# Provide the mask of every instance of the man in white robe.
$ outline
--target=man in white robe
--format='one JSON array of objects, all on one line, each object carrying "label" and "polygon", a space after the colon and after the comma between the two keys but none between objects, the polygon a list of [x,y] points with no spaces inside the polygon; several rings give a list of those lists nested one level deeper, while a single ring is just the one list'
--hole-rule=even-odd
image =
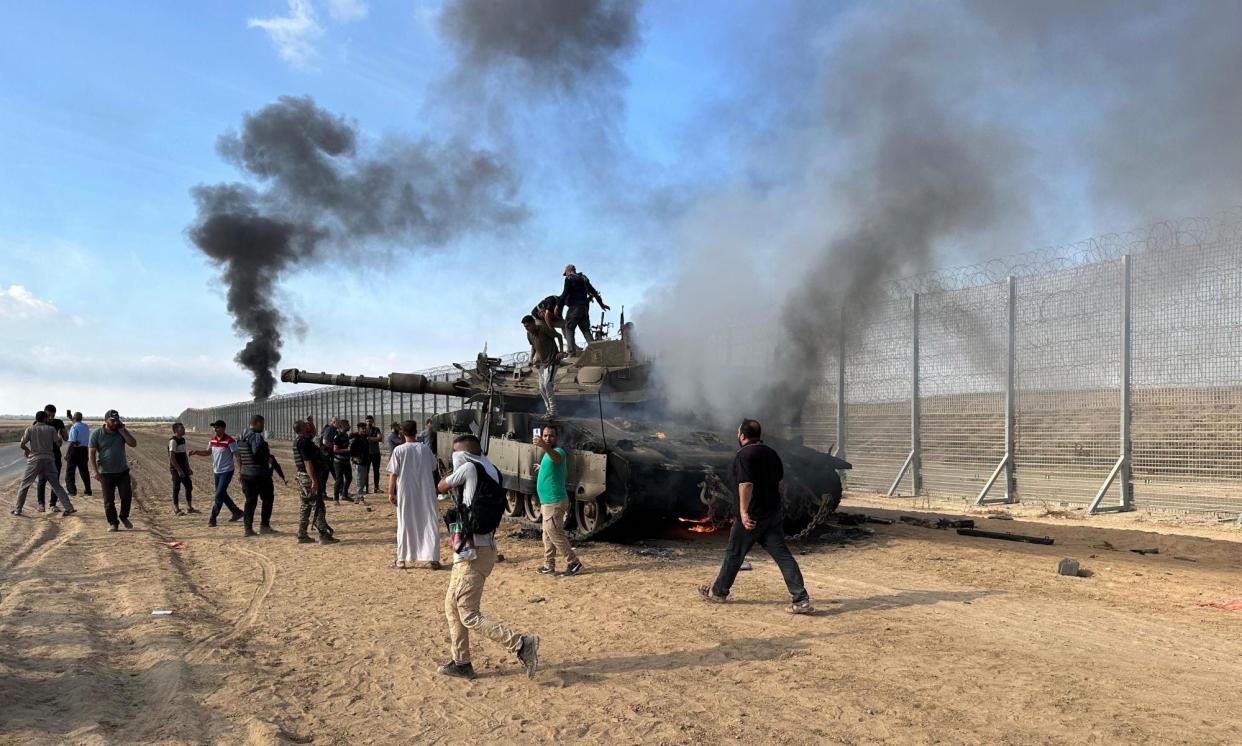
[{"label": "man in white robe", "polygon": [[432,569],[440,569],[439,518],[436,487],[438,476],[435,457],[428,446],[417,441],[417,423],[408,419],[400,426],[404,443],[391,451],[387,470],[390,476],[388,490],[389,502],[397,508],[397,558],[390,566],[397,569],[411,569],[421,562]]}]

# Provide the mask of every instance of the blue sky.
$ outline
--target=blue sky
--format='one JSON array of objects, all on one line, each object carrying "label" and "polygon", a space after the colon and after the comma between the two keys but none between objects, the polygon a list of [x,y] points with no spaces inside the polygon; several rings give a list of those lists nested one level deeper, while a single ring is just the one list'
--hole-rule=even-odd
[{"label": "blue sky", "polygon": [[[257,0],[203,4],[52,1],[7,6],[0,45],[0,412],[27,412],[49,402],[95,414],[113,406],[131,414],[162,414],[249,397],[249,376],[232,361],[242,342],[233,331],[217,271],[189,241],[185,230],[196,219],[190,188],[244,178],[216,152],[217,138],[278,97],[310,95],[324,110],[345,116],[371,141],[389,135],[465,142],[505,154],[519,175],[529,221],[506,235],[471,235],[437,250],[394,244],[364,264],[315,266],[286,278],[278,295],[282,309],[305,322],[305,333],[286,338],[282,366],[375,374],[423,368],[525,346],[518,320],[540,297],[560,290],[560,269],[569,261],[590,275],[614,309],[640,310],[667,279],[697,272],[733,272],[722,285],[797,289],[767,258],[822,252],[837,227],[848,233],[851,187],[870,188],[868,132],[856,137],[854,159],[865,167],[845,176],[828,112],[848,125],[853,107],[823,96],[842,80],[881,130],[905,125],[865,81],[868,64],[893,67],[889,84],[911,74],[936,86],[939,102],[975,126],[993,120],[1016,140],[1020,171],[990,176],[1022,193],[1025,223],[990,226],[977,236],[942,236],[1004,254],[1208,210],[1203,193],[1237,204],[1235,130],[1205,102],[1239,99],[1211,84],[1237,46],[1230,35],[1199,45],[1194,16],[1173,30],[1189,43],[1164,46],[1168,22],[1116,24],[1134,16],[1125,3],[1104,3],[1084,26],[1069,8],[1050,23],[1020,4],[799,2],[705,4],[688,0],[651,0],[640,7],[640,42],[619,59],[616,83],[572,92],[500,91],[500,109],[450,82],[457,57],[438,27],[439,0]],[[1141,185],[1159,212],[1111,211],[1099,184],[1123,191],[1130,174],[1116,164],[1151,164]],[[1223,175],[1178,195],[1159,178],[1169,164],[1183,164],[1184,180],[1198,180],[1197,163],[1217,163]],[[1176,66],[1202,49],[1204,79],[1152,89],[1153,69],[1181,81],[1201,68]],[[905,59],[900,34],[921,32],[936,41]],[[880,52],[879,62],[854,65],[853,52],[832,58],[837,46]],[[961,264],[981,257],[954,244],[935,258]],[[978,13],[982,23],[962,23],[962,8]],[[718,267],[721,256],[742,257],[735,267]],[[1100,144],[1113,161],[1093,163]],[[944,60],[940,78],[923,69]]]},{"label": "blue sky", "polygon": [[[333,14],[333,3],[315,0],[310,6],[321,32],[285,55],[267,32],[247,22],[294,15],[284,1],[203,4],[193,11],[180,4],[52,2],[9,6],[0,42],[0,162],[5,164],[0,186],[0,326],[7,352],[0,368],[0,411],[28,411],[48,401],[93,413],[112,406],[138,414],[175,413],[184,407],[245,398],[249,379],[231,360],[240,345],[224,307],[216,272],[184,236],[194,216],[190,187],[240,178],[215,152],[216,137],[282,94],[311,95],[322,108],[351,117],[366,135],[435,133],[439,105],[431,94],[452,63],[434,25],[435,5],[412,3],[352,3],[354,13]],[[452,246],[430,258],[394,250],[385,263],[345,270],[318,268],[285,282],[286,301],[307,323],[306,334],[285,346],[285,365],[379,373],[472,358],[485,342],[495,351],[519,349],[525,341],[517,320],[539,296],[559,290],[559,268],[572,260],[593,277],[615,308],[640,301],[660,252],[634,245],[622,226],[601,219],[589,196],[574,193],[574,178],[536,183],[527,175],[523,188],[534,217],[517,237]],[[701,107],[721,96],[734,63],[711,48],[730,27],[717,23],[715,37],[695,24],[694,3],[668,3],[643,13],[643,44],[625,64],[623,148],[658,171],[678,169],[681,180],[728,167],[702,148],[689,159],[684,150]],[[540,175],[568,171],[551,142],[540,155]]]}]

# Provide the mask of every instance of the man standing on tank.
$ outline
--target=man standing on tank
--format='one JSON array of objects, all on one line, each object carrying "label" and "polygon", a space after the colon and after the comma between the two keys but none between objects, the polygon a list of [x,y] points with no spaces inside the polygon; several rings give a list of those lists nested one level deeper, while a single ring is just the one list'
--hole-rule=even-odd
[{"label": "man standing on tank", "polygon": [[568,356],[576,356],[579,352],[575,338],[575,330],[581,330],[586,345],[591,341],[589,310],[591,300],[595,301],[604,310],[610,309],[585,274],[578,273],[574,264],[568,264],[563,273],[565,278],[563,291],[559,298],[559,306],[564,309],[564,323],[563,330]]},{"label": "man standing on tank", "polygon": [[540,392],[545,404],[547,417],[556,417],[556,408],[554,387],[556,370],[559,362],[566,354],[559,350],[560,335],[545,324],[538,323],[533,316],[528,315],[522,318],[522,324],[527,334],[527,339],[531,346],[530,355],[530,363],[539,377]]},{"label": "man standing on tank", "polygon": [[555,572],[556,555],[559,550],[567,562],[566,575],[577,575],[584,569],[570,543],[565,530],[565,524],[569,503],[566,485],[566,473],[568,458],[565,450],[558,446],[558,429],[553,424],[542,427],[541,436],[533,439],[533,445],[544,452],[537,469],[537,482],[536,487],[542,515],[542,527],[545,561],[536,571],[542,574],[551,574]]},{"label": "man standing on tank", "polygon": [[700,585],[697,592],[707,601],[725,603],[746,555],[756,543],[764,547],[779,568],[792,599],[787,611],[793,614],[810,613],[813,609],[798,564],[785,543],[780,488],[783,477],[783,464],[778,453],[761,441],[761,425],[756,419],[745,419],[740,425],[737,434],[739,448],[731,470],[738,490],[738,502],[722,566],[713,585]]}]

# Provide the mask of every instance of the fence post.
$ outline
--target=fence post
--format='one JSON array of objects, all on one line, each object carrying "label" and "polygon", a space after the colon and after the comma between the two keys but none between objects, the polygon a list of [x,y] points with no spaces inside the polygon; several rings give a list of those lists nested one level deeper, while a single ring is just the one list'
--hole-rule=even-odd
[{"label": "fence post", "polygon": [[847,421],[845,387],[846,380],[845,333],[843,318],[838,337],[838,370],[837,393],[836,428],[836,450],[835,454],[838,458],[847,459]]},{"label": "fence post", "polygon": [[[1121,257],[1121,340],[1119,382],[1120,436],[1120,452],[1118,460],[1104,483],[1089,506],[1088,513],[1093,514],[1105,511],[1128,511],[1134,509],[1132,489],[1131,458],[1132,453],[1131,430],[1131,338],[1132,334],[1131,313],[1131,256],[1127,254]],[[1119,478],[1120,504],[1109,508],[1100,508],[1100,504],[1112,483]]]},{"label": "fence post", "polygon": [[1016,383],[1017,361],[1016,355],[1017,307],[1016,279],[1011,274],[1008,278],[1007,318],[1008,322],[1006,399],[1005,426],[1005,503],[1017,502],[1015,430],[1016,424]]},{"label": "fence post", "polygon": [[912,325],[911,416],[911,480],[913,493],[917,496],[922,490],[921,455],[921,414],[919,380],[920,376],[919,367],[920,352],[919,348],[920,306],[918,293],[913,293],[912,298]]}]

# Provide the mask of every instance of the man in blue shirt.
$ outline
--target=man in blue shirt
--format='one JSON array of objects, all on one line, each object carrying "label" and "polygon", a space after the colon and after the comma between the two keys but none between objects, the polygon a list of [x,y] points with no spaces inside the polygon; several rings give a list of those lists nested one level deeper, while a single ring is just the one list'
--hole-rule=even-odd
[{"label": "man in blue shirt", "polygon": [[84,487],[84,495],[92,497],[91,483],[88,470],[88,454],[91,430],[82,420],[82,412],[75,412],[72,416],[73,424],[68,433],[69,437],[68,450],[66,456],[68,464],[66,479],[67,492],[71,496],[77,496],[77,490],[75,480],[75,472],[80,477]]}]

